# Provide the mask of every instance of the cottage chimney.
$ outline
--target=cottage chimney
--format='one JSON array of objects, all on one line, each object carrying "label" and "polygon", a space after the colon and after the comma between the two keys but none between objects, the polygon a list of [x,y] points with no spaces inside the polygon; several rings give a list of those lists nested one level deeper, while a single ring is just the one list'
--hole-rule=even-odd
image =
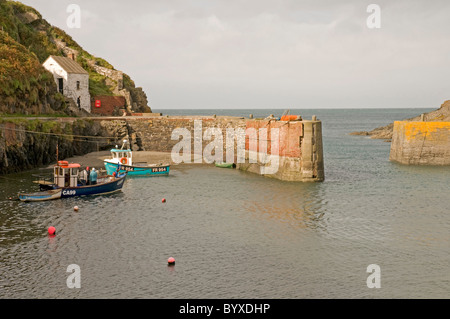
[{"label": "cottage chimney", "polygon": [[77,60],[75,58],[75,54],[73,53],[69,53],[69,58],[73,60],[73,61]]}]

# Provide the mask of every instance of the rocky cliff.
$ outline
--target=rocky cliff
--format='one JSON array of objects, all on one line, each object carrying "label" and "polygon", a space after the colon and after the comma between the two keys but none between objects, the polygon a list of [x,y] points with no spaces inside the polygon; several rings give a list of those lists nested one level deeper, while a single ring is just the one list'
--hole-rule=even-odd
[{"label": "rocky cliff", "polygon": [[[431,112],[423,114],[423,121],[432,122],[430,121],[437,122],[446,121],[450,121],[450,100],[443,102],[440,108]],[[375,139],[384,139],[389,141],[393,138],[393,133],[394,123],[389,124],[389,125],[373,129],[372,131],[368,131],[354,132],[350,135],[365,135]],[[422,115],[419,115],[413,118],[407,119],[404,121],[422,121]]]},{"label": "rocky cliff", "polygon": [[[138,151],[144,150],[141,129],[144,127],[134,124],[142,121],[132,121],[131,125],[127,120],[104,120],[99,117],[89,119],[85,118],[9,118],[0,118],[0,175],[34,168],[55,162],[57,158],[56,146],[58,145],[58,159],[61,160],[70,157],[81,155],[100,150],[108,150],[116,145],[121,145],[124,139],[128,140],[133,150]],[[158,151],[162,146],[157,144],[162,141],[153,137],[150,144],[145,146]],[[170,132],[166,131],[164,127],[159,127],[156,131],[168,132],[166,138],[170,138]]]},{"label": "rocky cliff", "polygon": [[70,103],[58,93],[52,75],[40,66],[50,55],[73,56],[82,67],[89,72],[90,78],[89,83],[91,96],[102,95],[115,95],[124,96],[127,102],[127,107],[130,112],[151,112],[145,92],[140,88],[136,88],[132,79],[122,71],[116,70],[112,65],[102,58],[96,57],[86,51],[68,35],[62,30],[49,24],[38,11],[19,2],[13,1],[0,0],[0,113],[14,113],[35,114],[64,113],[74,115],[70,110]]},{"label": "rocky cliff", "polygon": [[91,120],[81,119],[70,120],[28,119],[0,119],[0,174],[11,173],[27,169],[31,169],[57,161],[57,144],[58,146],[58,158],[59,160],[76,155],[81,155],[108,147],[115,144],[114,138],[108,140],[108,133],[101,128],[100,123]]}]

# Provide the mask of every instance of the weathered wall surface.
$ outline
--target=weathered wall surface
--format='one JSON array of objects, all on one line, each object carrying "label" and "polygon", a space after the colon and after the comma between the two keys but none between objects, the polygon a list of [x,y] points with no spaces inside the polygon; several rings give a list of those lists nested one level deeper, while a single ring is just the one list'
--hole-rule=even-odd
[{"label": "weathered wall surface", "polygon": [[[107,139],[99,139],[95,141],[86,142],[87,139],[68,137],[70,136],[59,136],[57,137],[53,134],[85,136],[102,136],[103,131],[99,124],[93,121],[87,120],[72,120],[68,121],[48,120],[32,120],[24,119],[22,120],[0,120],[0,174],[7,174],[46,165],[56,161],[56,147],[58,144],[58,149],[59,159],[85,154],[96,150],[109,144]],[[30,132],[41,132],[40,134]]]},{"label": "weathered wall surface", "polygon": [[[208,155],[211,148],[211,143],[219,137],[222,147],[219,151],[223,154],[218,158],[213,158],[217,162],[235,162],[239,169],[288,181],[324,181],[324,173],[321,121],[286,121],[252,120],[240,118],[222,117],[168,117],[146,118],[131,118],[127,117],[120,121],[104,119],[100,121],[110,136],[121,127],[127,127],[122,130],[122,137],[130,140],[133,150],[171,152],[178,143],[184,138],[180,135],[172,135],[178,128],[186,131],[190,139],[191,162],[213,162],[205,156],[201,160],[201,155],[205,155],[205,147],[210,147],[206,153]],[[217,129],[218,134],[205,139],[205,132],[209,129]],[[273,135],[273,129],[277,130],[279,140]],[[123,136],[123,132],[128,132],[128,136]],[[257,134],[248,134],[253,130]],[[212,156],[218,154],[213,150]],[[239,150],[243,150],[243,154],[239,154]],[[232,132],[227,135],[227,129]],[[273,161],[266,156],[272,156]],[[277,146],[273,142],[277,140]],[[275,164],[278,166],[273,170]]]},{"label": "weathered wall surface", "polygon": [[[72,99],[76,104],[78,97],[80,100],[80,107],[88,112],[92,111],[91,110],[91,98],[89,92],[89,74],[85,74],[69,73],[65,70],[51,57],[43,64],[46,69],[52,73],[56,84],[58,87],[58,79],[61,78],[63,79],[63,94],[68,97]],[[77,82],[79,82],[79,87],[77,86]]]},{"label": "weathered wall surface", "polygon": [[[267,128],[267,137],[263,134],[258,134],[258,143],[255,143],[258,152],[272,154],[272,148],[276,153],[275,155],[290,157],[301,157],[301,141],[300,139],[303,135],[303,128],[304,122],[300,121],[285,121],[263,120],[246,120],[246,129],[254,129],[262,133]],[[278,130],[279,138],[279,142],[277,146],[272,146],[272,134],[273,130]],[[251,146],[251,137],[247,137],[246,142],[246,150],[250,150]],[[264,147],[264,143],[262,143],[262,149],[260,148],[262,139],[267,141],[267,147]]]},{"label": "weathered wall surface", "polygon": [[[324,169],[322,140],[321,121],[285,121],[249,120],[247,123],[247,128],[254,128],[259,132],[254,145],[251,144],[254,139],[250,134],[246,138],[246,162],[238,164],[239,169],[248,171],[287,181],[324,181]],[[278,130],[279,138],[279,142],[274,146],[274,141],[278,140],[272,135],[273,129]],[[258,158],[258,163],[252,163],[252,159]],[[263,158],[266,153],[269,157]],[[267,128],[267,134],[263,131]]]},{"label": "weathered wall surface", "polygon": [[302,179],[306,181],[311,180],[323,181],[325,177],[324,168],[323,143],[322,140],[322,122],[318,120],[316,121],[304,121],[302,141]]},{"label": "weathered wall surface", "polygon": [[[131,141],[133,150],[157,151],[164,152],[171,152],[175,145],[181,141],[182,137],[177,135],[172,140],[172,133],[177,129],[186,129],[189,133],[191,137],[191,152],[201,155],[205,146],[209,144],[212,140],[206,140],[203,136],[205,132],[208,128],[217,128],[223,132],[228,128],[232,129],[241,128],[245,130],[245,120],[240,118],[235,118],[221,117],[213,118],[207,117],[194,116],[190,117],[136,117],[132,118],[128,117],[118,120],[100,119],[102,127],[107,129],[112,135],[116,129],[121,126],[128,126],[125,131],[129,132],[128,139]],[[202,130],[201,139],[195,131],[196,128]],[[198,142],[202,141],[201,148],[195,145],[196,139]],[[226,147],[225,135],[224,140],[223,154],[225,154]]]},{"label": "weathered wall surface", "polygon": [[422,121],[418,122],[400,121],[394,122],[393,136],[390,153],[390,160],[404,164],[417,165],[450,165],[450,122],[426,122]]},{"label": "weathered wall surface", "polygon": [[[107,116],[118,115],[122,115],[119,113],[119,109],[125,109],[126,103],[124,96],[93,96],[91,103],[91,114],[98,114]],[[100,107],[95,106],[98,99],[100,102]]]},{"label": "weathered wall surface", "polygon": [[[178,147],[178,155],[188,154],[182,162],[195,163],[234,162],[239,169],[288,181],[322,181],[324,177],[321,126],[321,121],[276,121],[252,120],[236,117],[203,117],[199,116],[181,117],[160,117],[94,117],[87,119],[66,118],[30,120],[26,119],[3,121],[0,125],[0,174],[9,173],[48,164],[56,160],[56,147],[57,141],[59,146],[59,159],[83,154],[121,144],[123,139],[128,139],[133,151],[148,151],[171,152]],[[58,135],[30,133],[32,132],[54,133]],[[94,138],[83,138],[79,136],[91,136]],[[99,140],[93,137],[106,137]],[[273,170],[275,162],[277,170]],[[182,141],[184,146],[180,148]]]}]

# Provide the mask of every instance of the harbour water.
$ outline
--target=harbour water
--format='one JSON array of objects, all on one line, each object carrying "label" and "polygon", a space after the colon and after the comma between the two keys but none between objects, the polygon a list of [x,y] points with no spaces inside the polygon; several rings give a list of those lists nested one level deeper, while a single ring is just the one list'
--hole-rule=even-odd
[{"label": "harbour water", "polygon": [[[371,109],[341,110],[291,110],[291,114],[301,114],[305,119],[315,115],[322,121],[325,168],[325,181],[321,183],[290,183],[235,170],[199,164],[171,166],[171,176],[152,178],[128,178],[121,193],[102,196],[64,199],[39,203],[24,203],[7,199],[21,191],[35,190],[31,175],[44,169],[0,176],[0,298],[450,298],[450,213],[450,169],[446,167],[405,166],[388,162],[390,143],[361,136],[350,136],[350,132],[368,130],[399,120],[418,115],[431,109]],[[223,115],[264,117],[271,114],[279,117],[284,110],[153,110],[171,115]],[[70,264],[79,264],[81,271],[81,289],[69,289],[66,284]],[[381,288],[367,288],[367,266],[378,264],[381,270]],[[48,226],[56,226],[56,237],[48,237]],[[175,257],[175,266],[167,267],[168,257]],[[72,211],[75,204],[81,209],[77,212]]]}]

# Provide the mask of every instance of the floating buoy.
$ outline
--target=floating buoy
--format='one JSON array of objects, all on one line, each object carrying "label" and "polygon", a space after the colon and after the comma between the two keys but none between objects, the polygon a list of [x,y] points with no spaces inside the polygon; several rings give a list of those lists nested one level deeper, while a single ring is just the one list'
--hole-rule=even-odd
[{"label": "floating buoy", "polygon": [[48,231],[49,235],[55,235],[56,230],[55,227],[51,226],[48,228]]},{"label": "floating buoy", "polygon": [[175,263],[175,259],[172,257],[171,256],[168,260],[168,264],[170,265],[174,265]]},{"label": "floating buoy", "polygon": [[163,197],[162,202],[165,203],[166,201],[165,197],[164,199]]},{"label": "floating buoy", "polygon": [[79,207],[78,206],[74,206],[74,211],[78,211],[79,209]]}]

